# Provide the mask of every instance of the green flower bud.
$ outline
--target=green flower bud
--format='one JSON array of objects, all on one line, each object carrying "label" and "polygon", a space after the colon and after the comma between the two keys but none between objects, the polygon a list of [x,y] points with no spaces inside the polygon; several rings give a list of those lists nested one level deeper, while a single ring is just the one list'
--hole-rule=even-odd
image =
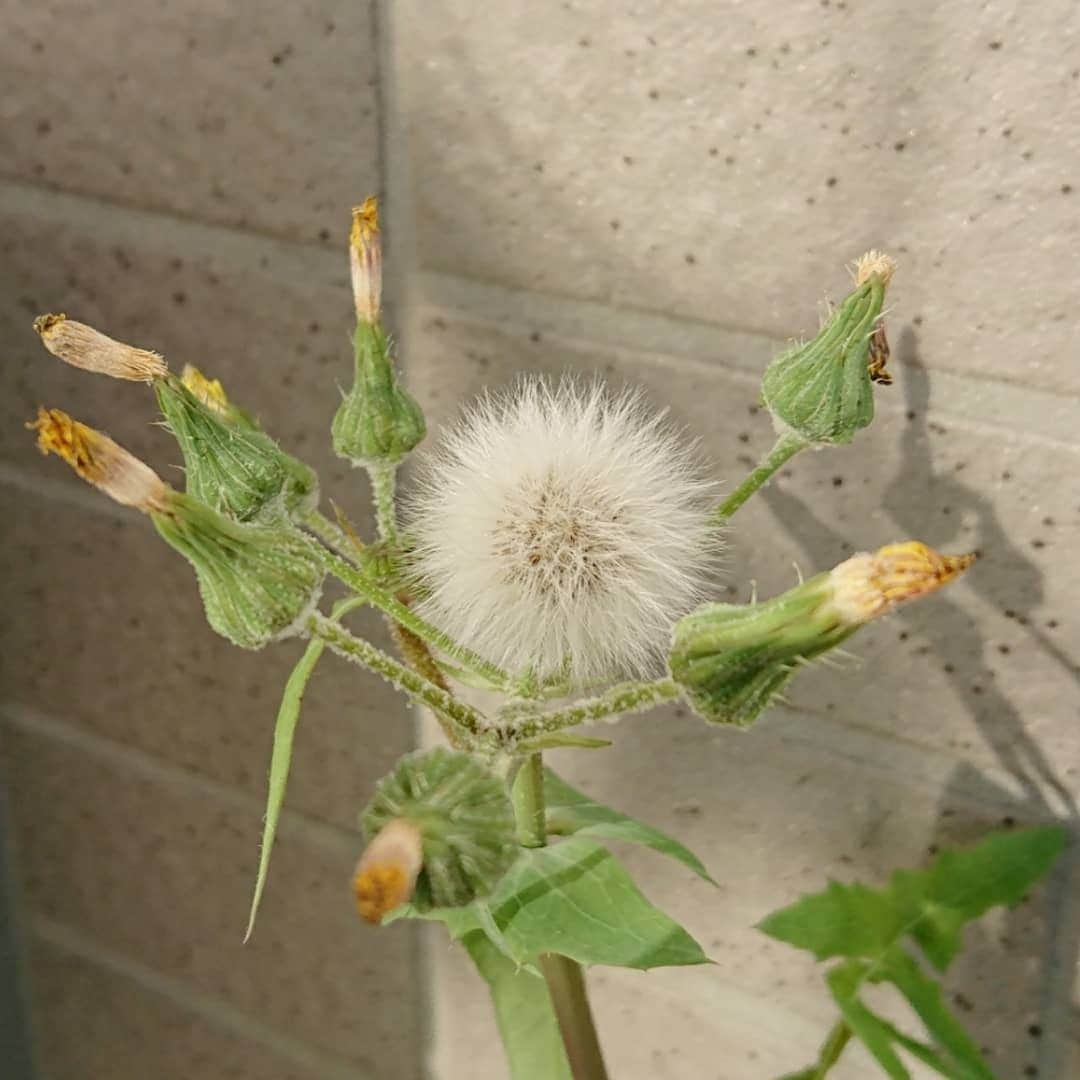
[{"label": "green flower bud", "polygon": [[392,821],[402,821],[418,829],[423,853],[422,866],[415,880],[414,905],[421,909],[463,906],[490,893],[518,855],[513,812],[504,784],[469,755],[440,748],[404,756],[392,773],[379,782],[371,802],[360,817],[365,836],[372,842]]},{"label": "green flower bud", "polygon": [[393,465],[398,462],[422,441],[427,430],[421,407],[398,380],[393,369],[388,342],[380,326],[359,320],[354,338],[355,358],[355,380],[352,388],[345,396],[332,422],[332,436],[335,453],[359,466]]},{"label": "green flower bud", "polygon": [[771,600],[747,605],[705,604],[676,623],[669,663],[673,678],[682,686],[691,705],[705,720],[748,727],[792,679],[802,665],[840,644],[863,624],[885,614],[900,603],[930,593],[960,575],[975,557],[942,555],[915,541],[884,547],[874,554],[860,554]]},{"label": "green flower bud", "polygon": [[240,647],[254,649],[299,633],[320,598],[324,571],[315,544],[283,520],[273,524],[246,524],[232,521],[188,495],[172,492],[164,507],[149,512],[160,535],[191,562],[196,572],[207,618],[213,629]]},{"label": "green flower bud", "polygon": [[856,263],[856,286],[812,340],[792,348],[772,361],[762,379],[762,399],[781,431],[791,431],[811,445],[821,446],[851,443],[856,431],[868,425],[874,417],[873,382],[891,382],[885,367],[888,351],[883,328],[879,322],[887,286],[896,267],[892,259],[877,252],[869,252]]},{"label": "green flower bud", "polygon": [[318,496],[318,479],[309,467],[280,449],[272,439],[247,420],[242,420],[212,402],[208,403],[172,374],[154,382],[160,408],[183,453],[186,471],[186,490],[191,496],[237,521],[268,520],[286,514],[302,512],[315,504]]}]

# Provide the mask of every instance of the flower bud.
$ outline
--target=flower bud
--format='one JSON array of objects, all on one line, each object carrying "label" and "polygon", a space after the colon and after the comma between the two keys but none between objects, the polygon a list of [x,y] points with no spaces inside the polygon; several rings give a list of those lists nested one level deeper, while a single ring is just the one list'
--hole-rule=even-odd
[{"label": "flower bud", "polygon": [[[468,754],[440,748],[406,755],[378,785],[372,800],[360,818],[373,849],[392,822],[406,822],[418,831],[422,848],[422,866],[416,878],[413,902],[418,909],[463,906],[490,893],[517,856],[513,810],[503,782],[486,771],[480,763]],[[398,863],[404,879],[410,863],[400,855]]]},{"label": "flower bud", "polygon": [[41,409],[37,421],[29,426],[38,431],[38,444],[43,453],[56,452],[83,478],[120,503],[148,513],[162,537],[189,560],[195,568],[208,621],[215,630],[241,647],[254,649],[298,632],[319,600],[324,572],[315,544],[284,521],[269,525],[245,525],[230,520],[191,497],[174,491],[147,466],[103,434],[76,421],[62,411]]},{"label": "flower bud", "polygon": [[166,363],[159,354],[120,343],[85,324],[69,319],[63,314],[46,314],[35,319],[33,326],[47,349],[60,359],[75,367],[121,379],[150,382],[165,375],[167,371]]},{"label": "flower bud", "polygon": [[874,413],[872,382],[892,382],[884,367],[889,353],[880,319],[886,290],[896,265],[887,255],[871,251],[857,261],[855,287],[811,341],[795,346],[773,360],[762,378],[762,399],[780,430],[792,431],[810,445],[820,446],[850,443],[856,431],[871,423]]},{"label": "flower bud", "polygon": [[354,340],[355,376],[353,387],[345,396],[332,421],[332,436],[335,452],[355,465],[367,467],[396,464],[424,438],[427,429],[421,408],[396,377],[391,359],[389,344],[380,326],[360,320],[357,324]]},{"label": "flower bud", "polygon": [[192,563],[198,579],[206,616],[213,629],[241,648],[256,649],[301,632],[321,595],[324,570],[314,543],[285,521],[263,524],[246,524],[232,521],[189,495],[174,492],[165,511],[151,514],[159,534]]},{"label": "flower bud", "polygon": [[863,624],[887,613],[900,603],[926,595],[958,577],[976,557],[943,555],[920,543],[912,541],[884,547],[874,554],[859,554],[773,599],[748,605],[705,604],[676,623],[669,663],[673,678],[681,685],[694,709],[707,720],[748,727],[793,678],[800,666],[840,644]]},{"label": "flower bud", "polygon": [[365,851],[358,864],[353,880],[354,893],[360,914],[368,922],[378,924],[386,914],[412,898],[423,859],[422,839],[419,829],[414,825],[401,819],[392,819],[376,835]]},{"label": "flower bud", "polygon": [[159,405],[170,429],[180,446],[185,461],[187,493],[236,521],[269,520],[282,514],[299,513],[314,505],[318,496],[317,477],[309,467],[280,449],[272,439],[248,421],[237,421],[230,412],[228,403],[215,402],[211,383],[197,384],[197,390],[211,398],[211,404],[172,375],[154,383]]}]

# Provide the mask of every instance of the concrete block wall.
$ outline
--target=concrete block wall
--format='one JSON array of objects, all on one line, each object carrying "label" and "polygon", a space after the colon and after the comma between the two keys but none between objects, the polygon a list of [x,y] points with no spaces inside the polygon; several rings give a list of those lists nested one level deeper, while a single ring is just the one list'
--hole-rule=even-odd
[{"label": "concrete block wall", "polygon": [[5,351],[0,470],[4,556],[2,747],[39,1076],[56,1080],[134,1080],[191,1076],[300,1080],[346,1077],[420,1076],[420,982],[412,973],[418,948],[412,930],[367,933],[352,909],[347,881],[361,846],[355,818],[378,777],[412,744],[413,719],[390,691],[334,661],[319,665],[305,704],[286,811],[262,913],[250,945],[242,942],[259,844],[276,702],[300,643],[249,655],[219,638],[206,626],[193,575],[137,514],[124,513],[37,452],[23,426],[40,403],[56,405],[104,429],[176,481],[178,455],[171,438],[153,424],[156,411],[148,389],[86,376],[50,360],[30,327],[35,313],[59,310],[218,376],[290,449],[318,467],[326,489],[367,528],[364,484],[329,451],[329,427],[340,384],[350,380],[350,294],[345,246],[351,204],[384,184],[378,115],[378,25],[372,5],[323,0],[272,10],[259,4],[95,5],[59,0],[38,5],[4,4],[0,72],[0,322]]},{"label": "concrete block wall", "polygon": [[[293,450],[318,465],[327,490],[357,512],[364,490],[330,455],[326,431],[347,366],[348,282],[340,249],[347,208],[369,189],[384,191],[394,319],[408,376],[436,428],[466,397],[526,369],[586,371],[637,384],[699,436],[721,479],[735,482],[771,439],[755,391],[761,369],[783,338],[813,331],[820,301],[843,294],[846,262],[875,245],[901,260],[890,299],[896,386],[878,393],[879,418],[851,449],[804,456],[742,514],[729,540],[728,595],[767,594],[854,551],[908,536],[986,557],[959,586],[859,635],[860,670],[803,675],[791,699],[747,735],[710,730],[679,708],[619,725],[612,750],[556,761],[570,780],[690,842],[722,881],[715,892],[640,851],[624,853],[645,892],[688,925],[720,963],[707,971],[592,974],[601,1035],[619,1080],[760,1080],[807,1063],[834,1013],[814,968],[751,929],[760,916],[831,877],[881,880],[891,868],[1003,824],[1074,818],[1080,781],[1077,467],[1080,450],[1075,314],[1079,139],[1080,21],[1071,5],[815,3],[532,4],[418,0],[371,6],[313,0],[290,10],[193,0],[165,9],[52,1],[5,11],[0,124],[1,308],[6,348],[0,462],[7,553],[2,658],[3,757],[41,1075],[57,1078],[179,1076],[504,1078],[483,986],[442,939],[357,927],[344,889],[358,804],[412,737],[409,719],[390,695],[328,661],[311,686],[271,885],[253,944],[239,945],[255,861],[273,710],[295,649],[244,655],[206,629],[190,575],[135,517],[116,512],[30,448],[20,426],[41,400],[84,415],[165,470],[176,459],[141,387],[104,384],[50,362],[28,326],[35,313],[56,308],[215,373]],[[948,988],[1003,1077],[1080,1075],[1078,868],[1073,854],[1032,904],[979,926]],[[854,1049],[837,1077],[874,1075]]]}]

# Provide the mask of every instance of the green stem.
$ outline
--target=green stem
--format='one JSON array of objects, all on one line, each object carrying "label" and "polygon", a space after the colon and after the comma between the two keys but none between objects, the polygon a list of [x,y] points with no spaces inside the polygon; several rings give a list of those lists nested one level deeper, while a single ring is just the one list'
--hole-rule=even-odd
[{"label": "green stem", "polygon": [[826,1038],[821,1050],[818,1062],[811,1073],[811,1080],[823,1080],[832,1066],[836,1064],[852,1035],[852,1031],[845,1020],[841,1019],[836,1022]]},{"label": "green stem", "polygon": [[397,544],[398,537],[395,498],[396,492],[396,464],[381,464],[369,465],[367,470],[370,478],[378,531],[381,539],[392,544]]},{"label": "green stem", "polygon": [[517,740],[534,738],[540,735],[606,718],[647,710],[662,702],[679,698],[683,691],[673,679],[662,679],[649,683],[629,682],[616,685],[598,697],[582,701],[563,709],[529,715],[509,722],[502,730]]},{"label": "green stem", "polygon": [[434,646],[473,672],[481,675],[498,689],[504,687],[509,682],[507,674],[475,653],[457,644],[447,635],[417,615],[406,605],[385,589],[332,553],[324,550],[321,557],[327,569],[353,590],[422,640]]},{"label": "green stem", "polygon": [[473,742],[482,725],[483,719],[479,711],[457,699],[447,691],[442,689],[411,668],[401,663],[368,642],[353,635],[346,629],[320,613],[315,613],[308,620],[306,626],[312,636],[322,640],[333,652],[378,674],[415,701],[429,707],[452,723],[462,737],[463,742]]},{"label": "green stem", "polygon": [[[539,966],[545,978],[562,1037],[573,1080],[607,1080],[608,1076],[588,1000],[584,977],[580,965],[569,958],[558,954],[546,953],[538,957]],[[541,847],[546,843],[545,811],[543,780],[542,754],[535,753],[525,760],[514,783],[514,808],[520,842],[527,847]]]},{"label": "green stem", "polygon": [[336,523],[329,519],[317,509],[312,509],[303,514],[300,520],[317,537],[355,565],[356,561],[357,541]]},{"label": "green stem", "polygon": [[722,525],[794,455],[809,445],[803,438],[791,432],[779,436],[770,451],[736,489],[712,514],[714,525]]}]

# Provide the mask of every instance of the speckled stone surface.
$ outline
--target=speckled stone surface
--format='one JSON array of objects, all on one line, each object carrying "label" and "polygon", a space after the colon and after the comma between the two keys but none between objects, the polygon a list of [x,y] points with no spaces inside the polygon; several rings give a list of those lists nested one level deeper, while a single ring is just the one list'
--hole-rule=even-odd
[{"label": "speckled stone surface", "polygon": [[82,746],[46,733],[8,726],[3,735],[5,774],[16,810],[16,848],[28,910],[94,943],[96,947],[169,978],[326,1053],[354,1063],[363,1076],[380,1077],[380,1063],[392,1061],[406,1077],[417,1076],[417,1051],[411,1036],[411,947],[409,926],[378,933],[360,924],[351,904],[348,883],[352,852],[361,848],[359,833],[319,843],[303,831],[284,829],[275,848],[271,880],[253,938],[244,946],[243,939],[257,855],[258,805],[193,787],[164,770],[133,767],[129,757],[87,754]]},{"label": "speckled stone surface", "polygon": [[542,9],[523,1],[500,5],[498,18],[467,0],[409,0],[396,6],[399,78],[416,206],[416,229],[422,266],[544,292],[584,297],[788,337],[816,328],[816,308],[836,268],[870,247],[885,247],[902,260],[893,302],[920,322],[925,362],[935,368],[999,376],[1051,389],[1080,390],[1080,368],[1065,359],[1074,353],[1080,111],[1066,106],[1080,93],[1080,12],[1067,0],[1032,7],[1014,2],[893,5],[804,0],[777,6],[685,0],[659,5],[562,4]]},{"label": "speckled stone surface", "polygon": [[0,175],[200,220],[266,232],[314,244],[328,244],[338,231],[342,210],[379,184],[376,101],[377,68],[371,3],[342,0],[311,0],[274,10],[250,1],[225,6],[206,0],[164,6],[121,3],[94,6],[74,0],[53,0],[35,5],[6,6],[4,63],[0,67]]},{"label": "speckled stone surface", "polygon": [[316,1068],[294,1063],[251,1040],[214,1024],[169,999],[148,992],[137,983],[42,941],[32,951],[41,1065],[49,1080],[105,1080],[145,1080],[149,1075],[162,1080],[187,1080],[194,1074],[241,1080],[320,1080],[325,1075]]},{"label": "speckled stone surface", "polygon": [[[594,972],[598,1018],[615,1076],[760,1080],[808,1063],[831,1020],[833,1007],[813,965],[752,929],[763,915],[832,878],[881,882],[896,865],[917,864],[939,845],[970,841],[999,826],[1068,815],[1080,792],[1080,746],[1074,721],[1080,701],[1079,630],[1069,599],[1078,587],[1069,553],[1080,529],[1080,507],[1061,502],[1057,469],[1076,455],[945,414],[935,407],[935,374],[918,365],[920,340],[913,328],[895,329],[895,386],[878,392],[879,416],[851,447],[803,455],[741,513],[731,531],[719,597],[748,599],[753,580],[764,597],[847,555],[913,536],[950,551],[980,550],[984,557],[961,583],[862,631],[847,644],[860,661],[839,673],[820,666],[800,676],[786,694],[792,706],[774,709],[748,734],[709,728],[679,707],[598,731],[617,745],[600,753],[562,755],[563,768],[597,796],[685,839],[722,881],[717,893],[649,854],[626,853],[645,891],[696,933],[720,966],[698,972]],[[744,375],[709,362],[616,348],[427,306],[419,309],[408,343],[410,377],[433,421],[452,416],[461,398],[509,384],[522,369],[602,375],[615,385],[635,383],[701,441],[702,455],[730,486],[771,443],[771,423],[756,405],[756,388]],[[950,993],[1003,1077],[1064,1056],[1074,1035],[1066,1022],[1047,1023],[1048,994],[1065,995],[1070,959],[1076,957],[1075,920],[1061,911],[1071,887],[1061,875],[1027,908],[989,920],[970,933],[969,950],[950,976]],[[429,951],[439,973],[436,1075],[452,1080],[468,1066],[479,1080],[506,1075],[498,1051],[477,1052],[476,1028],[488,1025],[485,988],[438,938]],[[836,1076],[854,1079],[874,1074],[867,1059],[854,1052]],[[1027,1033],[1036,1021],[1046,1032],[1038,1039]]]}]

